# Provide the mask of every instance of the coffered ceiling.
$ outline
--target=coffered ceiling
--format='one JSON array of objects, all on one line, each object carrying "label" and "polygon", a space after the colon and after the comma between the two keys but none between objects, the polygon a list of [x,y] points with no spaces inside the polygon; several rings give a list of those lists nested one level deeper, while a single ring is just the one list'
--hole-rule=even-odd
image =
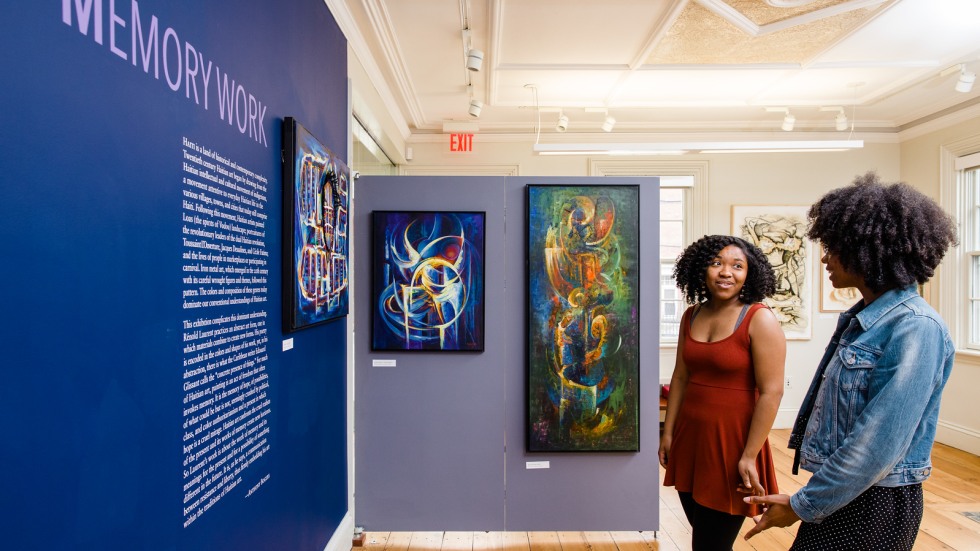
[{"label": "coffered ceiling", "polygon": [[[786,108],[796,117],[795,132],[835,132],[835,117],[842,107],[849,121],[848,132],[896,133],[943,114],[972,109],[980,104],[980,84],[966,94],[954,90],[962,63],[969,72],[980,71],[980,0],[327,0],[370,80],[407,136],[441,133],[457,123],[475,123],[480,134],[518,134],[531,132],[554,133],[559,112],[569,117],[568,134],[588,133],[608,140],[650,133],[778,132],[784,114],[771,108]],[[476,73],[465,69],[467,47],[484,51],[483,69]],[[471,99],[484,102],[478,119],[467,114]],[[617,121],[608,135],[600,128],[607,114]]]}]

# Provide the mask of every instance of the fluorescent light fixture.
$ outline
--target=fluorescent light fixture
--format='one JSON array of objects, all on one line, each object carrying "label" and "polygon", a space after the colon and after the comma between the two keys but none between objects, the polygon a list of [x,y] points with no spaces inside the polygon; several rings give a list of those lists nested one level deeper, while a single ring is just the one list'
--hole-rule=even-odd
[{"label": "fluorescent light fixture", "polygon": [[864,147],[864,140],[780,140],[773,141],[686,142],[640,143],[575,143],[553,144],[536,144],[532,147],[534,152],[541,155],[608,155],[615,156],[638,155],[678,155],[688,153],[808,152],[829,151],[841,151]]}]

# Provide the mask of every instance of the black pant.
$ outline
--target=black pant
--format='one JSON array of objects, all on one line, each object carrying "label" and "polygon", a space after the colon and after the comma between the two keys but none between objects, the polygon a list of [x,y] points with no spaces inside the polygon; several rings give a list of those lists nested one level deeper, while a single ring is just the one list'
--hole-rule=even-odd
[{"label": "black pant", "polygon": [[734,515],[708,508],[696,503],[690,492],[678,492],[679,497],[686,516],[692,527],[692,551],[731,551],[733,544],[746,517],[739,515]]}]

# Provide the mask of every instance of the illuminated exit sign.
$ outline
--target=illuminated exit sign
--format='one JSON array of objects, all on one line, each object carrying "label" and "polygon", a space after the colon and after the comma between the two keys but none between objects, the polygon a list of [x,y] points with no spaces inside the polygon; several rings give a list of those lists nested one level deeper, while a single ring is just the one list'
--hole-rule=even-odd
[{"label": "illuminated exit sign", "polygon": [[469,152],[473,151],[473,142],[474,134],[454,134],[450,134],[450,152]]}]

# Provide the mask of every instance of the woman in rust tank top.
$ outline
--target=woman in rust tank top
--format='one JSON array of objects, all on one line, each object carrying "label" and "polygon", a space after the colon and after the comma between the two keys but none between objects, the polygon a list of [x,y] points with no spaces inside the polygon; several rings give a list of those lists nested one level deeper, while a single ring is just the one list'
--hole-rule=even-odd
[{"label": "woman in rust tank top", "polygon": [[682,318],[659,455],[666,472],[664,486],[675,486],[692,529],[693,551],[729,551],[746,516],[760,515],[763,509],[743,502],[744,496],[776,493],[776,475],[767,438],[781,401],[785,354],[785,338],[775,315],[759,301],[775,292],[775,275],[763,252],[740,237],[704,236],[685,249],[676,262],[674,278],[691,306]]}]

